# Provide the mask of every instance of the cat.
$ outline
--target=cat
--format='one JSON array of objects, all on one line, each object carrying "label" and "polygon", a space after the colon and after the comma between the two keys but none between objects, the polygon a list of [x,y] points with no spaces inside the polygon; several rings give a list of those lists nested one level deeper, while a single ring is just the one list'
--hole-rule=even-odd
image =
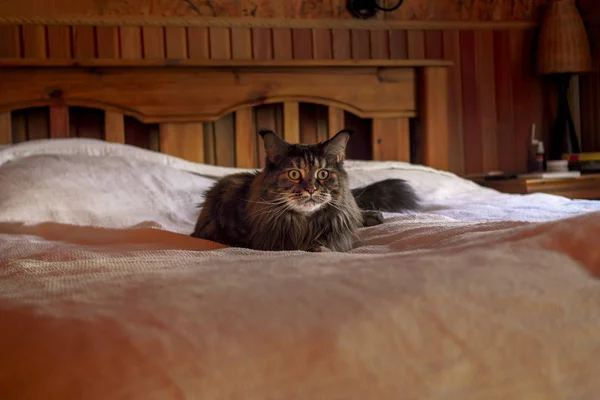
[{"label": "cat", "polygon": [[383,222],[382,212],[398,212],[418,209],[419,200],[411,186],[402,179],[386,179],[361,188],[350,189],[344,165],[346,147],[352,131],[342,130],[329,140],[313,145],[291,144],[284,141],[272,130],[260,130],[266,154],[266,167],[261,171],[238,173],[223,177],[207,191],[192,237],[207,239],[231,246],[270,251],[297,250],[316,252],[329,251],[345,252],[352,249],[357,239],[357,230],[362,227],[377,225]]}]

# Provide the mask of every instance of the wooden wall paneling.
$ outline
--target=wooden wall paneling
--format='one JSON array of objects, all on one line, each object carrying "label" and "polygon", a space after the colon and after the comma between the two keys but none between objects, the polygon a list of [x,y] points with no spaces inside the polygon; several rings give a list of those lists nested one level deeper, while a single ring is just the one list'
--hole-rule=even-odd
[{"label": "wooden wall paneling", "polygon": [[443,53],[444,59],[449,60],[453,62],[453,66],[449,67],[448,94],[449,120],[449,129],[450,141],[449,148],[450,154],[449,167],[451,172],[461,175],[464,174],[465,167],[464,162],[464,153],[462,91],[461,56],[459,31],[455,30],[445,30],[443,33]]},{"label": "wooden wall paneling", "polygon": [[443,59],[443,31],[439,30],[429,30],[425,32],[425,59]]},{"label": "wooden wall paneling", "polygon": [[43,59],[47,58],[46,33],[46,27],[42,25],[23,25],[22,29],[23,57],[26,58]]},{"label": "wooden wall paneling", "polygon": [[475,35],[474,31],[460,31],[461,60],[461,66],[462,100],[464,141],[465,173],[468,174],[480,173],[484,172],[483,161],[483,148],[480,122],[479,118],[480,112],[478,100],[478,94],[476,78],[475,51]]},{"label": "wooden wall paneling", "polygon": [[231,113],[214,122],[215,151],[216,153],[216,164],[222,166],[231,167],[235,167],[235,127],[234,114]]},{"label": "wooden wall paneling", "polygon": [[0,58],[21,58],[21,36],[20,27],[16,25],[0,25]]},{"label": "wooden wall paneling", "polygon": [[230,29],[226,28],[214,28],[210,27],[209,30],[210,54],[210,59],[231,59],[231,34]]},{"label": "wooden wall paneling", "polygon": [[165,27],[165,34],[166,58],[171,60],[176,59],[174,60],[188,59],[188,49],[187,36],[185,27]]},{"label": "wooden wall paneling", "polygon": [[203,122],[185,122],[183,123],[163,123],[159,125],[160,152],[194,162],[204,163],[204,149],[203,126]]},{"label": "wooden wall paneling", "polygon": [[479,105],[480,133],[482,137],[483,168],[484,172],[498,170],[497,132],[498,127],[497,120],[495,86],[494,49],[494,42],[493,31],[489,30],[480,30],[475,32],[475,50],[476,72],[475,79],[477,83],[477,100]]},{"label": "wooden wall paneling", "polygon": [[215,127],[215,123],[211,121],[212,122],[206,122],[203,124],[204,138],[204,164],[216,165],[216,154]]},{"label": "wooden wall paneling", "polygon": [[494,38],[494,60],[496,107],[498,120],[497,135],[498,169],[505,172],[510,173],[518,172],[513,153],[515,145],[514,136],[513,79],[513,71],[511,61],[510,34],[509,30],[499,30],[493,32]]},{"label": "wooden wall paneling", "polygon": [[420,87],[421,91],[420,95],[421,125],[423,156],[423,162],[427,165],[433,168],[447,171],[449,168],[449,153],[448,98],[447,88],[448,80],[448,69],[444,67],[427,67],[421,69],[419,79],[421,83]]},{"label": "wooden wall paneling", "polygon": [[272,33],[273,37],[273,49],[274,59],[278,60],[285,59],[293,59],[293,48],[292,33],[291,29],[287,28],[275,28]]},{"label": "wooden wall paneling", "polygon": [[299,102],[285,102],[283,106],[283,138],[289,143],[300,143],[299,118]]},{"label": "wooden wall paneling", "polygon": [[308,29],[293,29],[292,32],[293,54],[293,59],[313,59],[313,39],[312,30]]},{"label": "wooden wall paneling", "polygon": [[252,50],[254,59],[265,60],[273,59],[273,37],[271,28],[252,28]]},{"label": "wooden wall paneling", "polygon": [[241,168],[255,168],[258,164],[256,158],[256,145],[253,116],[253,110],[251,106],[237,110],[235,113],[235,149],[236,167]]},{"label": "wooden wall paneling", "polygon": [[30,140],[47,139],[50,137],[49,118],[49,107],[37,107],[35,108],[31,108],[27,110],[27,139]]},{"label": "wooden wall paneling", "polygon": [[47,26],[48,57],[52,59],[69,59],[73,56],[71,36],[71,26]]},{"label": "wooden wall paneling", "polygon": [[328,137],[332,137],[341,130],[345,128],[345,121],[344,110],[339,108],[330,106],[328,109]]},{"label": "wooden wall paneling", "polygon": [[371,50],[370,58],[375,59],[390,59],[390,50],[389,31],[381,29],[375,29],[369,31],[370,39],[370,52]]},{"label": "wooden wall paneling", "polygon": [[390,51],[390,58],[395,59],[408,59],[408,45],[407,30],[394,29],[389,31]]},{"label": "wooden wall paneling", "polygon": [[202,27],[188,27],[187,30],[188,55],[190,59],[210,59],[210,54],[209,33],[208,28]]},{"label": "wooden wall paneling", "polygon": [[70,128],[69,119],[69,107],[64,104],[52,104],[49,108],[49,115],[50,137],[53,138],[67,138],[70,136],[69,133]]},{"label": "wooden wall paneling", "polygon": [[12,112],[11,115],[12,139],[12,143],[18,143],[22,142],[27,141],[28,134],[27,119],[27,109],[21,109]]},{"label": "wooden wall paneling", "polygon": [[422,30],[407,30],[407,53],[409,59],[425,59],[425,32]]},{"label": "wooden wall paneling", "polygon": [[350,30],[346,29],[332,29],[332,36],[333,58],[341,60],[342,59],[352,59],[352,44],[351,39]]},{"label": "wooden wall paneling", "polygon": [[371,57],[370,40],[369,31],[364,29],[352,29],[351,32],[351,53],[353,59],[368,59]]},{"label": "wooden wall paneling", "polygon": [[142,59],[142,52],[143,48],[142,43],[142,32],[140,27],[124,26],[119,27],[119,38],[121,54],[122,59],[131,60]]},{"label": "wooden wall paneling", "polygon": [[96,29],[97,53],[97,57],[103,59],[120,59],[119,32],[118,27],[108,26],[98,26]]},{"label": "wooden wall paneling", "polygon": [[150,26],[143,26],[142,29],[142,35],[143,55],[144,59],[165,59],[165,39],[164,30],[162,27]]},{"label": "wooden wall paneling", "polygon": [[12,117],[10,112],[0,112],[0,145],[5,145],[12,144],[13,135],[12,134]]},{"label": "wooden wall paneling", "polygon": [[252,46],[252,31],[248,28],[231,28],[231,36],[232,58],[235,59],[253,59]]},{"label": "wooden wall paneling", "polygon": [[122,113],[111,111],[105,111],[104,118],[104,140],[111,142],[125,144],[125,133],[124,116]]},{"label": "wooden wall paneling", "polygon": [[374,118],[372,121],[372,138],[373,160],[380,161],[401,161],[410,162],[410,146],[409,139],[410,135],[409,118]]},{"label": "wooden wall paneling", "polygon": [[88,59],[97,57],[96,44],[96,34],[95,27],[91,26],[73,26],[71,30],[72,34],[73,50],[74,58],[79,59]]},{"label": "wooden wall paneling", "polygon": [[303,144],[314,144],[318,143],[317,113],[316,109],[316,105],[311,103],[299,103],[299,132],[300,138],[299,142]]},{"label": "wooden wall paneling", "polygon": [[333,46],[332,29],[312,29],[313,54],[313,58],[318,59],[333,59]]}]

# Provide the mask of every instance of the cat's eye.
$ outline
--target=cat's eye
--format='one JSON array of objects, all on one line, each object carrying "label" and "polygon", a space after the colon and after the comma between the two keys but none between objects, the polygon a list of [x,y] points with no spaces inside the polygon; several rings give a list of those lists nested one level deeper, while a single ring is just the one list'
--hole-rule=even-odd
[{"label": "cat's eye", "polygon": [[317,179],[322,180],[322,181],[328,179],[329,175],[329,171],[325,170],[322,169],[317,172]]},{"label": "cat's eye", "polygon": [[295,181],[300,179],[301,175],[300,171],[296,169],[292,169],[288,171],[288,178]]}]

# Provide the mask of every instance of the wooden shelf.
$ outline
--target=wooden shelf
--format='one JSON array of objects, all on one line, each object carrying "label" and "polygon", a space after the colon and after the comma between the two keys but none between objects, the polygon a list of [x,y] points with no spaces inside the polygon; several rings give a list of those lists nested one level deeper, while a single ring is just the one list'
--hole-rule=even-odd
[{"label": "wooden shelf", "polygon": [[506,193],[518,194],[545,193],[567,197],[573,199],[600,199],[600,174],[587,174],[577,178],[553,179],[519,179],[503,180],[477,181],[480,185],[491,188]]}]

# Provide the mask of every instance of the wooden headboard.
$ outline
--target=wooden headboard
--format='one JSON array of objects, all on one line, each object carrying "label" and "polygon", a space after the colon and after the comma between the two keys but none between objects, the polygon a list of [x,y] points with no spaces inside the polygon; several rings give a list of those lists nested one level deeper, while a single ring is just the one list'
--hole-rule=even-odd
[{"label": "wooden headboard", "polygon": [[[439,169],[448,170],[448,129],[447,62],[431,60],[363,60],[359,61],[317,60],[266,61],[250,60],[207,60],[193,63],[177,62],[167,66],[149,63],[114,66],[103,65],[102,60],[79,62],[58,60],[43,67],[13,64],[0,68],[0,144],[13,143],[12,115],[19,110],[34,107],[49,107],[50,138],[70,137],[69,107],[86,107],[103,110],[104,116],[104,140],[125,143],[125,115],[147,124],[159,124],[159,148],[161,152],[197,162],[205,162],[205,124],[233,113],[235,128],[234,148],[217,150],[234,152],[235,167],[252,168],[260,165],[260,154],[256,147],[256,133],[252,108],[264,104],[283,103],[282,135],[288,142],[299,142],[300,103],[316,103],[327,107],[327,131],[330,136],[344,127],[344,111],[371,121],[372,160],[415,161]],[[410,120],[419,122],[414,124],[419,142],[419,155],[410,160]]]}]

